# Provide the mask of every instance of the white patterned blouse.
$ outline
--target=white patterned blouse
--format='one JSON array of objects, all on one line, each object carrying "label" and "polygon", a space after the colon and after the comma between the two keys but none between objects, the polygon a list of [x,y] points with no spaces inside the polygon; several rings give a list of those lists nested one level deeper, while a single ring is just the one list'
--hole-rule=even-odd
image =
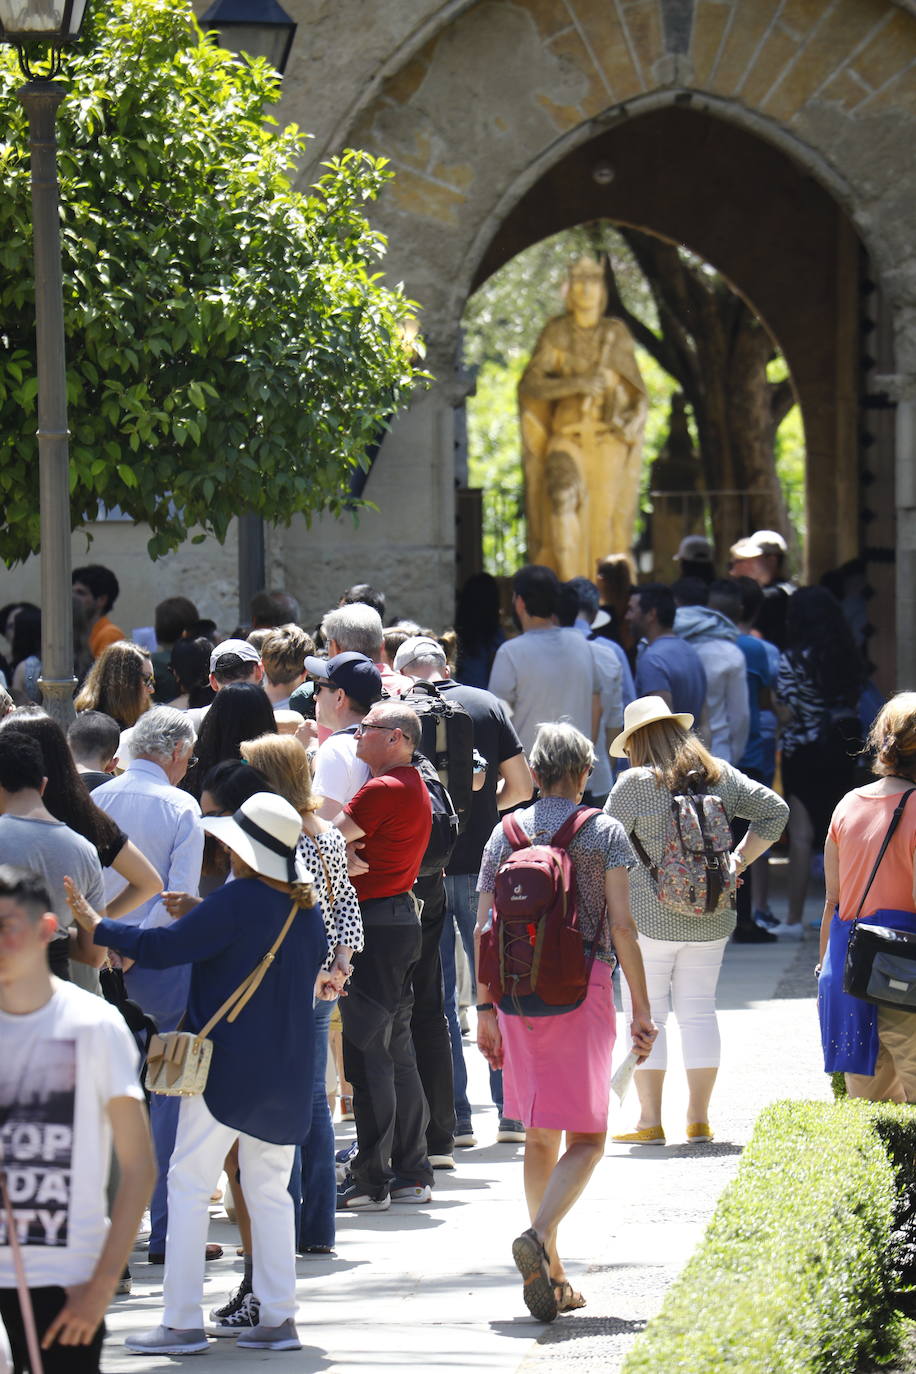
[{"label": "white patterned blouse", "polygon": [[329,953],[324,965],[329,970],[337,945],[343,945],[355,952],[362,951],[364,944],[363,926],[358,898],[348,873],[346,845],[342,835],[334,826],[330,826],[316,838],[303,834],[299,839],[298,852],[313,874],[328,937]]},{"label": "white patterned blouse", "polygon": [[[620,821],[627,835],[636,835],[654,864],[662,858],[666,826],[671,806],[671,793],[658,783],[654,769],[634,766],[620,775],[605,805],[605,812]],[[651,876],[643,864],[639,862],[631,872],[631,906],[638,931],[649,938],[678,942],[706,942],[728,937],[737,925],[735,908],[726,908],[708,916],[688,916],[671,911],[658,900]],[[709,786],[708,791],[722,799],[729,822],[735,817],[747,819],[753,833],[770,842],[777,839],[784,828],[788,814],[787,804],[772,790],[748,777],[722,759],[716,759],[722,770],[719,781]]]}]

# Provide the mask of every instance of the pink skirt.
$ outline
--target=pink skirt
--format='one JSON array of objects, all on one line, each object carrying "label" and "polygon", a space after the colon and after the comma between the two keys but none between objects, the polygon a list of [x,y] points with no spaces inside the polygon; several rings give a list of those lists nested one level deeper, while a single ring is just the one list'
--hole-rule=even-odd
[{"label": "pink skirt", "polygon": [[597,960],[593,964],[587,998],[576,1010],[561,1015],[533,1018],[496,1012],[504,1049],[503,1085],[504,1091],[503,1117],[522,1121],[526,1126],[595,1133],[607,1130],[612,1058],[616,1029],[611,968]]}]

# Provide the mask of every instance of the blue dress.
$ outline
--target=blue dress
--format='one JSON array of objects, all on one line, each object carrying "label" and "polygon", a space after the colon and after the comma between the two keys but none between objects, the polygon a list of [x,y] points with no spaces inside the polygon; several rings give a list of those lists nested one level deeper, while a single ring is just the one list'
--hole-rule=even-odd
[{"label": "blue dress", "polygon": [[[825,1072],[839,1072],[874,1076],[879,1046],[878,1023],[878,1006],[844,992],[843,981],[848,944],[855,922],[841,919],[835,910],[831,923],[828,943],[818,983],[818,1005]],[[911,912],[885,909],[872,912],[866,918],[868,923],[902,929],[916,929],[916,915]]]}]

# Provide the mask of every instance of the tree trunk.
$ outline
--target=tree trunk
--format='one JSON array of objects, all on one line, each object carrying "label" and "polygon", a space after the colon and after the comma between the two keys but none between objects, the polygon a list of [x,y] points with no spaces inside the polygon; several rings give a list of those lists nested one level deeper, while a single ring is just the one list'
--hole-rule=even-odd
[{"label": "tree trunk", "polygon": [[770,383],[766,368],[776,351],[771,337],[741,297],[717,274],[689,260],[675,245],[636,230],[621,226],[620,231],[649,284],[657,309],[660,331],[657,335],[627,309],[609,268],[609,311],[625,321],[636,339],[680,385],[690,405],[697,426],[702,481],[709,496],[715,546],[719,559],[738,538],[760,527],[790,535],[786,506],[776,471],[774,445],[776,429],[795,401],[790,382]]}]

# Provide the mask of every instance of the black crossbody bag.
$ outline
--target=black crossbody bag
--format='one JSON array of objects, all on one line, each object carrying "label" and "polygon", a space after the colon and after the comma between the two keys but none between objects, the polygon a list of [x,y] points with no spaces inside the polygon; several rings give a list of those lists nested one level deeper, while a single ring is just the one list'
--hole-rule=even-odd
[{"label": "black crossbody bag", "polygon": [[906,804],[916,788],[910,788],[902,796],[893,814],[853,921],[844,968],[844,991],[848,994],[876,1005],[916,1012],[916,914],[913,915],[914,930],[899,929],[859,919],[866,899],[888,847],[899,824]]}]

